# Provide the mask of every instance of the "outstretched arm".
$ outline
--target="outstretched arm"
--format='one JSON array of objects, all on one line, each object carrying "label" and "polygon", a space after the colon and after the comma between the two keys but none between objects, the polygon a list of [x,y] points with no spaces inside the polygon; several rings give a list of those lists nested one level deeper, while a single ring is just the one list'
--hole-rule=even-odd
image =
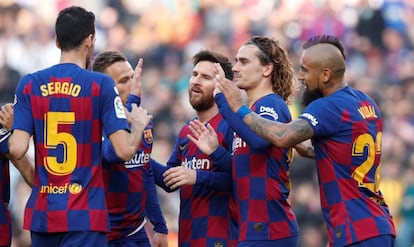
[{"label": "outstretched arm", "polygon": [[223,172],[206,170],[194,170],[181,166],[169,168],[163,175],[165,184],[172,189],[176,189],[184,185],[201,185],[205,186],[210,189],[217,191],[232,191],[232,183],[231,174],[227,172]]},{"label": "outstretched arm", "polygon": [[168,186],[165,184],[163,175],[165,171],[166,171],[171,168],[169,167],[164,165],[151,158],[150,163],[151,166],[154,174],[154,181],[156,185],[157,185],[164,190],[169,193],[174,191],[177,189],[172,189]]},{"label": "outstretched arm", "polygon": [[312,137],[314,133],[313,129],[306,120],[300,118],[293,121],[288,124],[286,124],[275,122],[262,118],[254,112],[251,112],[244,116],[246,117],[241,116],[244,122],[251,128],[259,135],[271,142],[276,146],[285,148],[289,147],[293,147],[298,144]]},{"label": "outstretched arm", "polygon": [[225,96],[229,105],[233,112],[236,112],[239,117],[255,132],[276,146],[284,148],[293,147],[297,144],[310,138],[314,135],[313,129],[307,121],[299,118],[287,124],[285,124],[268,120],[261,117],[257,114],[253,112],[246,106],[243,103],[240,91],[234,83],[229,83],[224,77],[217,73],[215,80],[217,89],[222,92]]}]

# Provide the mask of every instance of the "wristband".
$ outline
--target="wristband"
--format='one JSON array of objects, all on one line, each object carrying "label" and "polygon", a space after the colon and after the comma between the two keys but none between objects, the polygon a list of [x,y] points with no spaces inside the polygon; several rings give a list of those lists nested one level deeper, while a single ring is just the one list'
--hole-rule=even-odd
[{"label": "wristband", "polygon": [[252,112],[246,105],[241,106],[237,111],[236,113],[241,119],[245,119],[243,118],[248,114]]}]

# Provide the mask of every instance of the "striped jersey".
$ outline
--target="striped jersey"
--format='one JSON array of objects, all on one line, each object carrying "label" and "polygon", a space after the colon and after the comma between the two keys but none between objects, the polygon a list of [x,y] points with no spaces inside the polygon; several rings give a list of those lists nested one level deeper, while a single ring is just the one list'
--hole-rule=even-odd
[{"label": "striped jersey", "polygon": [[[153,127],[151,122],[145,129],[143,133],[143,137],[136,153],[130,161],[126,162],[119,159],[116,155],[109,139],[105,138],[103,144],[104,148],[103,159],[104,179],[106,194],[106,199],[110,218],[111,230],[107,235],[109,241],[123,238],[133,234],[144,227],[145,222],[145,216],[149,218],[156,232],[167,234],[168,232],[165,220],[162,214],[155,186],[153,173],[150,162],[153,140]],[[139,106],[140,98],[130,95],[127,104],[127,108],[131,110],[130,103],[133,98]]]},{"label": "striped jersey", "polygon": [[35,176],[31,194],[27,203],[24,216],[24,229],[40,232],[97,231],[105,232],[109,230],[109,223],[102,174],[101,154],[102,150],[102,130],[109,135],[117,130],[129,128],[121,101],[113,81],[109,76],[99,73],[88,71],[74,64],[64,63],[24,76],[17,85],[14,112],[14,118],[13,129],[19,129],[33,135],[35,147]]},{"label": "striped jersey", "polygon": [[[209,156],[204,154],[198,149],[197,145],[190,141],[187,135],[192,134],[187,123],[180,131],[172,154],[165,168],[177,166],[184,166],[190,169],[197,170],[197,181],[196,185],[191,185],[182,186],[180,190],[179,234],[179,247],[235,246],[237,237],[237,216],[231,188],[231,174],[226,172],[218,172],[213,161]],[[231,147],[231,142],[233,138],[233,132],[220,114],[216,114],[209,122],[216,131],[218,137],[219,145],[229,150]],[[156,183],[167,190],[163,184],[162,179],[161,172],[155,172]],[[200,180],[205,180],[205,183],[201,183]],[[228,185],[226,190],[224,185]]]},{"label": "striped jersey", "polygon": [[[294,237],[299,235],[299,231],[296,217],[291,208],[289,201],[290,185],[289,172],[292,156],[291,149],[284,149],[276,147],[256,134],[234,113],[229,108],[223,94],[218,94],[216,97],[216,102],[220,107],[220,111],[232,127],[237,133],[233,141],[233,164],[232,168],[234,193],[237,205],[240,211],[239,230],[239,241],[261,241],[276,240]],[[279,95],[273,93],[264,96],[260,98],[251,106],[251,110],[255,112],[262,117],[274,121],[286,123],[291,121],[291,115],[287,105]]]},{"label": "striped jersey", "polygon": [[312,142],[314,146],[323,215],[327,226],[330,246],[343,246],[348,245],[377,236],[389,234],[395,236],[395,227],[387,205],[379,189],[380,177],[381,142],[383,125],[381,113],[373,100],[365,94],[348,86],[332,94],[315,100],[305,109],[300,118],[305,119],[312,127],[314,131]]}]

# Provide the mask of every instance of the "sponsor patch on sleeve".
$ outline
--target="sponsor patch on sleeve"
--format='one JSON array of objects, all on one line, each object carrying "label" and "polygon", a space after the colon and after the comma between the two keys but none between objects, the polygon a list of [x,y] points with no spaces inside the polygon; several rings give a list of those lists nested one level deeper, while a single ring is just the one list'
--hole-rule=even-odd
[{"label": "sponsor patch on sleeve", "polygon": [[299,116],[305,118],[309,120],[312,126],[314,126],[314,127],[318,125],[318,120],[312,115],[308,113],[304,113]]},{"label": "sponsor patch on sleeve", "polygon": [[273,107],[260,106],[259,111],[259,115],[262,116],[268,116],[272,117],[276,122],[278,119],[278,115],[276,111],[275,111]]},{"label": "sponsor patch on sleeve", "polygon": [[121,118],[126,119],[126,117],[123,105],[120,97],[118,96],[116,97],[115,97],[114,101],[114,105],[116,116],[117,118]]}]

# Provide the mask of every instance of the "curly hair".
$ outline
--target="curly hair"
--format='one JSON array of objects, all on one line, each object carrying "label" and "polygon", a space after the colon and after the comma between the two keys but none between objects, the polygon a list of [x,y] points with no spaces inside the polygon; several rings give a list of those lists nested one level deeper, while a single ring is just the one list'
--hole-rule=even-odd
[{"label": "curly hair", "polygon": [[293,83],[295,79],[294,75],[294,71],[292,63],[289,58],[287,50],[280,45],[279,42],[271,38],[262,36],[254,36],[248,40],[244,45],[254,45],[258,47],[259,51],[257,55],[262,65],[266,65],[272,63],[274,67],[272,73],[271,80],[273,92],[277,94],[282,97],[285,101],[289,103],[292,98],[293,90]]}]

